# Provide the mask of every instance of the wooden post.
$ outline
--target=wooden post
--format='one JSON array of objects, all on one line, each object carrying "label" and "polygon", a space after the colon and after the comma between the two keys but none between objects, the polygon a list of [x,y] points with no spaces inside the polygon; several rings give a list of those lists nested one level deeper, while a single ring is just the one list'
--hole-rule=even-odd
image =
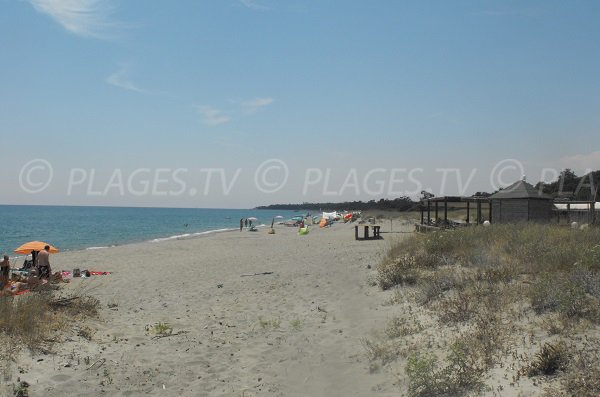
[{"label": "wooden post", "polygon": [[427,223],[428,225],[431,218],[430,214],[431,210],[431,207],[430,202],[428,199],[427,212]]},{"label": "wooden post", "polygon": [[420,208],[421,212],[421,225],[425,224],[424,223],[424,207],[422,204]]},{"label": "wooden post", "polygon": [[359,236],[358,231],[359,226],[357,225],[355,225],[355,240],[359,240]]},{"label": "wooden post", "polygon": [[438,214],[438,201],[435,201],[435,221],[437,225],[437,221],[439,217]]},{"label": "wooden post", "polygon": [[491,224],[492,222],[492,203],[490,199],[488,202],[489,210],[489,214],[488,219]]},{"label": "wooden post", "polygon": [[448,206],[447,198],[445,196],[444,201],[444,220],[445,224],[447,224]]},{"label": "wooden post", "polygon": [[596,201],[592,202],[590,206],[591,206],[591,220],[592,218],[591,224],[595,224],[596,219],[595,218],[596,213],[595,212],[595,202]]},{"label": "wooden post", "polygon": [[470,203],[471,202],[467,201],[467,212],[466,221],[467,225],[469,224],[470,220]]},{"label": "wooden post", "polygon": [[477,219],[476,224],[480,224],[481,222],[481,215],[482,211],[481,202],[479,201],[477,201]]}]

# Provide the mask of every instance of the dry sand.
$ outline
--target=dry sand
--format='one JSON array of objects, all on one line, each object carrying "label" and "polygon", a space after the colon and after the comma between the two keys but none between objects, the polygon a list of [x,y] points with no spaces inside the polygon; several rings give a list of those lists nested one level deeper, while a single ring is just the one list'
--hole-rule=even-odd
[{"label": "dry sand", "polygon": [[[66,342],[55,346],[56,355],[24,354],[14,368],[12,378],[5,378],[4,383],[15,382],[17,376],[31,384],[29,391],[31,396],[136,396],[141,395],[184,396],[396,396],[399,391],[390,367],[372,372],[361,340],[384,328],[394,307],[384,305],[386,295],[368,281],[389,243],[407,234],[384,234],[384,241],[354,241],[354,226],[338,224],[326,229],[312,228],[307,236],[298,236],[295,228],[277,227],[275,235],[268,235],[265,228],[255,232],[226,232],[193,239],[126,245],[104,249],[62,253],[51,256],[54,270],[76,268],[110,271],[112,275],[78,279],[60,287],[66,290],[83,288],[101,301],[101,317],[88,323],[96,331],[90,342],[73,332]],[[159,338],[151,327],[160,322],[170,324],[173,335]],[[394,231],[401,231],[400,224],[394,223]],[[390,229],[387,221],[382,230]]]}]

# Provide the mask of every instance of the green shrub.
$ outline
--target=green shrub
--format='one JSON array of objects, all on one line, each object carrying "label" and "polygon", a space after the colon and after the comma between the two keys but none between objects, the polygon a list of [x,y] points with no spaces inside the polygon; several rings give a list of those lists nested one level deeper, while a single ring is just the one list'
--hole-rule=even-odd
[{"label": "green shrub", "polygon": [[433,355],[414,355],[408,358],[406,368],[406,372],[409,378],[408,389],[408,397],[434,397],[443,395],[442,381],[440,374],[437,370],[437,358]]},{"label": "green shrub", "polygon": [[408,387],[408,397],[441,397],[466,395],[469,391],[477,391],[483,389],[482,377],[485,371],[472,357],[465,344],[460,342],[452,345],[448,356],[448,365],[439,369],[437,357],[432,354],[413,355],[407,359],[406,372],[409,378]]},{"label": "green shrub", "polygon": [[557,312],[569,318],[584,318],[594,322],[600,322],[600,301],[595,295],[600,288],[599,283],[600,277],[596,274],[592,273],[580,268],[575,268],[569,273],[555,273],[543,274],[538,281],[533,284],[529,292],[532,308],[539,314],[548,311],[553,312]]},{"label": "green shrub", "polygon": [[426,304],[436,300],[448,291],[455,289],[462,290],[466,282],[455,269],[441,269],[438,271],[432,272],[422,275],[418,283],[420,292],[419,303]]},{"label": "green shrub", "polygon": [[414,256],[405,255],[393,260],[389,259],[381,263],[378,267],[377,282],[380,287],[385,290],[397,285],[402,285],[406,284],[410,285],[416,283],[420,274],[416,268],[416,262]]},{"label": "green shrub", "polygon": [[566,369],[569,362],[569,355],[567,345],[563,342],[558,342],[554,344],[545,343],[535,357],[534,361],[524,368],[524,372],[529,376],[548,375],[554,375],[557,371]]},{"label": "green shrub", "polygon": [[450,352],[447,359],[449,364],[444,371],[444,378],[452,387],[456,391],[465,391],[482,388],[482,379],[485,369],[474,352],[469,341],[459,340],[450,345]]}]

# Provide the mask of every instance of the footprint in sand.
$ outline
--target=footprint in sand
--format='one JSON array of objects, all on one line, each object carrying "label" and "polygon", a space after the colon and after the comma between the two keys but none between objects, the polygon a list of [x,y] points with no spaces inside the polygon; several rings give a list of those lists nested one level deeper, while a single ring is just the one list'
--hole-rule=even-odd
[{"label": "footprint in sand", "polygon": [[60,374],[58,375],[56,375],[50,378],[50,380],[59,383],[61,383],[71,379],[72,377],[68,375]]}]

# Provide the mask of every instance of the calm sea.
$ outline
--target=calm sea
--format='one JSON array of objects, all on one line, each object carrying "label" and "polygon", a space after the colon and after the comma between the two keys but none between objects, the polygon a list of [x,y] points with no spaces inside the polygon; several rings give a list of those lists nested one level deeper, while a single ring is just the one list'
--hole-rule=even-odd
[{"label": "calm sea", "polygon": [[5,252],[12,256],[14,249],[26,242],[36,240],[47,242],[62,250],[94,249],[136,242],[165,240],[238,229],[240,218],[256,217],[255,225],[270,224],[273,217],[280,215],[286,219],[299,214],[291,211],[227,209],[198,209],[99,207],[45,206],[24,206],[0,205],[0,253]]}]

